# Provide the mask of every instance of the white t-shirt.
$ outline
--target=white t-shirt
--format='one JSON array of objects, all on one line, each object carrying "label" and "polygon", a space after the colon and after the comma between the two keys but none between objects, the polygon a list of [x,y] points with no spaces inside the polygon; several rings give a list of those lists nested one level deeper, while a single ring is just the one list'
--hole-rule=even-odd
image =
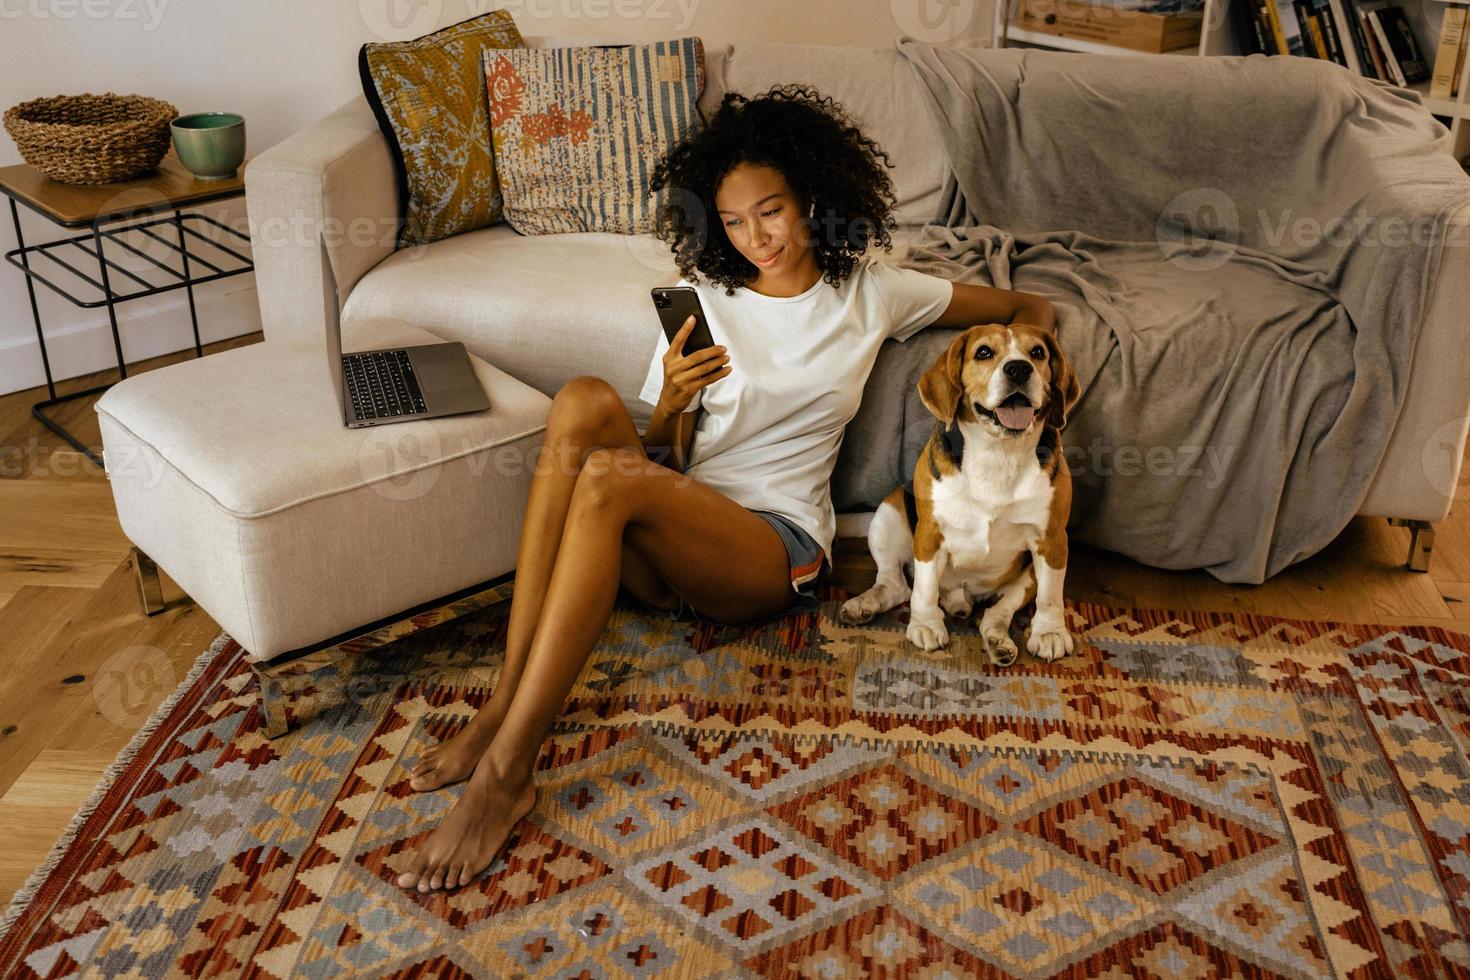
[{"label": "white t-shirt", "polygon": [[[715,343],[728,347],[731,372],[700,391],[688,412],[701,404],[705,410],[695,436],[686,473],[744,506],[785,515],[812,536],[830,558],[836,523],[830,496],[830,480],[846,426],[860,407],[862,391],[884,339],[904,340],[935,321],[948,307],[954,290],[950,281],[864,256],[839,288],[821,280],[798,296],[775,298],[741,287],[728,297],[723,287],[703,281],[695,286]],[[640,399],[655,406],[664,385],[662,358],[669,345],[661,330]]]}]

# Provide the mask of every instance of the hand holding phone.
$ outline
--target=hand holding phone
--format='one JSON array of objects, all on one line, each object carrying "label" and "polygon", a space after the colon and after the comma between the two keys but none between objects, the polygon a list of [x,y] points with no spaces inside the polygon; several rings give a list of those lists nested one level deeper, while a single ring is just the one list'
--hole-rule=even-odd
[{"label": "hand holding phone", "polygon": [[664,382],[660,403],[672,413],[679,414],[685,412],[700,390],[730,373],[729,358],[725,347],[714,344],[695,291],[687,287],[657,288],[653,292],[654,302],[670,345],[663,356]]},{"label": "hand holding phone", "polygon": [[699,391],[728,374],[730,370],[728,354],[723,346],[711,345],[685,355],[686,343],[697,324],[697,318],[691,314],[675,334],[663,358],[665,380],[660,400],[672,413],[685,412]]}]

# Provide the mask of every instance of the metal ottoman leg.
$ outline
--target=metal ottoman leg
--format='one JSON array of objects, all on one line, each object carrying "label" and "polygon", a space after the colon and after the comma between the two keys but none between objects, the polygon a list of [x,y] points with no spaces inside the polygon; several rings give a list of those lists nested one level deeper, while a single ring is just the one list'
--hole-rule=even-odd
[{"label": "metal ottoman leg", "polygon": [[1390,525],[1409,528],[1411,535],[1406,568],[1418,572],[1428,572],[1433,548],[1435,532],[1432,524],[1428,521],[1405,519],[1390,519]]},{"label": "metal ottoman leg", "polygon": [[149,556],[136,547],[131,547],[131,553],[139,594],[141,608],[146,615],[153,616],[162,612],[165,607],[157,565]]}]

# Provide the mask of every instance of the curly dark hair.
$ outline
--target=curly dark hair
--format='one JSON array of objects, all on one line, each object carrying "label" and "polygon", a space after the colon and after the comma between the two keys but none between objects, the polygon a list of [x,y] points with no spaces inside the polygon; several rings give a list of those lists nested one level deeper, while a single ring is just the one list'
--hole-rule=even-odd
[{"label": "curly dark hair", "polygon": [[706,125],[673,147],[655,164],[649,185],[653,193],[668,189],[656,212],[656,235],[670,246],[681,274],[693,283],[701,272],[730,294],[757,276],[759,270],[734,247],[718,222],[714,194],[725,177],[742,162],[768,166],[780,172],[797,196],[803,211],[815,205],[815,216],[804,219],[812,229],[812,243],[823,280],[836,287],[850,275],[858,257],[873,243],[889,251],[896,198],[886,168],[894,166],[886,153],[849,118],[839,103],[806,85],[779,85],[753,98],[728,92]]}]

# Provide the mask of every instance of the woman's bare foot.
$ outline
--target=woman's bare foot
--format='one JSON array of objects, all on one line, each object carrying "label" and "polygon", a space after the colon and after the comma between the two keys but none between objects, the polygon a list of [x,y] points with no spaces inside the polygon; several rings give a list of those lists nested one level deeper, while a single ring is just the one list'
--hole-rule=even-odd
[{"label": "woman's bare foot", "polygon": [[466,885],[493,863],[515,827],[534,808],[536,796],[534,781],[529,778],[519,785],[509,785],[491,774],[489,765],[481,765],[471,778],[459,800],[431,835],[419,848],[409,869],[396,879],[398,886],[425,892],[442,888],[456,888]]},{"label": "woman's bare foot", "polygon": [[443,741],[425,750],[410,772],[410,788],[418,792],[427,792],[468,779],[501,725],[501,713],[488,714],[488,706],[481,709],[462,729]]}]

